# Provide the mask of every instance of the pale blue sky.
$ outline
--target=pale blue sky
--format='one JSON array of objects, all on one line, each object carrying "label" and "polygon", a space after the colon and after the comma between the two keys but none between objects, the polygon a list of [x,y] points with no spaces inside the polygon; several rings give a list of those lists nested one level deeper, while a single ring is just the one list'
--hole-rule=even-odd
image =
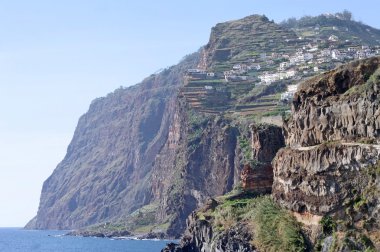
[{"label": "pale blue sky", "polygon": [[128,86],[134,84],[159,69],[176,63],[185,55],[195,51],[207,42],[211,26],[219,22],[240,18],[254,13],[263,14],[276,21],[280,21],[286,18],[340,11],[347,9],[353,12],[354,18],[380,29],[380,22],[378,17],[379,1],[350,1],[342,0],[328,1],[240,0],[228,1],[224,0],[162,1],[71,0],[59,1],[0,0],[0,226],[22,226],[36,214],[42,184],[65,154],[80,115],[85,113],[92,99],[105,95],[120,86]]}]

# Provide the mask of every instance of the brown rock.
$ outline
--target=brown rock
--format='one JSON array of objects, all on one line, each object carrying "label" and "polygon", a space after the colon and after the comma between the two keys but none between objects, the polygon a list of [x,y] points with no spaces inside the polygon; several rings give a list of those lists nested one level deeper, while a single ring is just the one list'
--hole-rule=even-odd
[{"label": "brown rock", "polygon": [[241,175],[242,190],[247,191],[258,193],[270,193],[271,191],[273,180],[273,169],[271,165],[259,165],[254,168],[253,168],[249,165],[244,165]]},{"label": "brown rock", "polygon": [[284,133],[287,146],[310,146],[329,141],[354,141],[361,138],[371,139],[378,142],[380,138],[380,104],[379,95],[380,89],[378,84],[371,87],[365,87],[366,80],[380,67],[380,58],[376,57],[370,59],[354,62],[322,75],[313,78],[303,83],[295,95],[292,110],[292,117],[284,123]]},{"label": "brown rock", "polygon": [[285,122],[284,129],[287,147],[280,150],[273,161],[274,173],[273,196],[276,201],[287,208],[297,212],[309,212],[313,214],[322,215],[335,212],[341,210],[344,202],[350,202],[359,196],[365,189],[371,178],[366,175],[366,169],[378,162],[380,155],[380,128],[380,80],[376,81],[369,85],[366,80],[380,68],[380,58],[377,57],[351,63],[342,67],[311,79],[302,84],[295,96],[291,118]]}]

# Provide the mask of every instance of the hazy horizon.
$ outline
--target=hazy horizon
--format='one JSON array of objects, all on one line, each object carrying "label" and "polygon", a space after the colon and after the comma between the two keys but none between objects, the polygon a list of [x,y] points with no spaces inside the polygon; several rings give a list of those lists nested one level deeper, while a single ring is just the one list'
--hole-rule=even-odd
[{"label": "hazy horizon", "polygon": [[2,204],[0,210],[0,227],[22,227],[37,213],[42,183],[53,171],[56,166],[63,158],[80,116],[86,112],[92,100],[98,97],[104,96],[120,86],[129,86],[137,83],[157,70],[175,64],[184,56],[197,50],[208,41],[210,30],[216,23],[241,18],[254,14],[264,14],[270,19],[279,22],[288,18],[339,12],[346,9],[352,12],[354,19],[379,29],[380,21],[377,17],[377,9],[369,6],[376,6],[376,1],[362,1],[354,3],[342,1],[318,1],[315,6],[308,2],[299,0],[288,2],[270,0],[265,2],[229,1],[196,1],[181,4],[173,1],[149,2],[145,0],[137,2],[113,1],[67,1],[53,4],[48,1],[15,1],[8,2],[2,1],[0,7],[0,95],[0,154],[0,200]]}]

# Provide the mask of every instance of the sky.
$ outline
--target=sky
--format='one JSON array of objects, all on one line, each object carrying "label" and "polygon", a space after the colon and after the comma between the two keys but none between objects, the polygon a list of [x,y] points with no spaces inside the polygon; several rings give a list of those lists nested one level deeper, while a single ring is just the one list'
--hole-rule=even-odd
[{"label": "sky", "polygon": [[327,1],[285,0],[206,0],[179,1],[169,0],[154,1],[142,0],[67,0],[63,1],[23,0],[0,0],[0,227],[20,227],[25,225],[37,212],[42,184],[65,155],[67,147],[72,137],[79,117],[87,111],[90,103],[94,98],[103,96],[121,86],[129,86],[135,84],[160,69],[175,64],[184,56],[197,50],[208,41],[210,30],[216,23],[240,18],[253,14],[265,14],[268,18],[278,22],[290,17],[299,17],[324,13],[334,13],[346,9],[352,11],[354,18],[376,28],[380,28],[380,20],[378,16],[378,0],[347,1],[343,0]]}]

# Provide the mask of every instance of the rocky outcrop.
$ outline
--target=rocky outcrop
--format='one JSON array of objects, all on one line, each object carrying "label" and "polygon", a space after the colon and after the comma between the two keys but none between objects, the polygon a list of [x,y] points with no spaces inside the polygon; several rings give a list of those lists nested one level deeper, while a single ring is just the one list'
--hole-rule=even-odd
[{"label": "rocky outcrop", "polygon": [[104,230],[78,230],[72,231],[65,235],[71,236],[90,237],[108,238],[112,238],[129,237],[133,235],[133,234],[128,231],[124,230],[117,230],[111,231],[107,229],[102,229]]},{"label": "rocky outcrop", "polygon": [[281,149],[273,163],[275,176],[275,180],[273,186],[273,197],[283,206],[297,212],[307,212],[318,215],[323,215],[341,209],[345,200],[354,198],[358,193],[360,194],[369,182],[369,177],[358,175],[369,166],[376,164],[380,154],[380,146],[361,144],[347,144],[333,143],[331,144],[325,144],[308,148],[301,148],[297,149],[287,148]]},{"label": "rocky outcrop", "polygon": [[284,146],[284,140],[281,127],[265,124],[257,125],[253,124],[251,127],[251,147],[253,163],[251,164],[245,164],[241,173],[241,181],[243,190],[261,194],[271,192],[273,181],[273,169],[271,162],[278,150]]},{"label": "rocky outcrop", "polygon": [[200,220],[195,211],[189,218],[187,223],[188,227],[180,245],[174,244],[169,244],[161,251],[168,252],[197,252],[224,251],[245,252],[254,251],[254,247],[251,243],[252,238],[245,223],[238,224],[232,228],[226,230],[226,231],[216,234],[211,224],[206,220]]},{"label": "rocky outcrop", "polygon": [[[345,235],[346,239],[343,243],[336,236],[332,241],[327,235],[322,246],[336,251],[345,251],[350,241],[361,247],[363,242],[356,242],[350,238],[358,234],[369,235],[368,241],[375,237],[368,246],[380,246],[378,239],[379,221],[372,216],[378,216],[380,205],[378,198],[380,191],[379,174],[380,144],[380,58],[376,57],[370,59],[354,62],[304,82],[295,95],[290,118],[284,122],[284,130],[287,147],[279,150],[272,163],[274,168],[273,198],[282,206],[297,213],[296,216],[312,216],[312,219],[319,219],[320,223],[314,223],[304,224],[317,226],[321,223],[322,228],[333,230],[337,229]],[[325,220],[326,215],[331,219]],[[373,223],[368,225],[362,223]]]},{"label": "rocky outcrop", "polygon": [[[364,177],[358,177],[360,171],[376,163],[379,158],[379,145],[375,145],[380,141],[380,110],[379,103],[380,85],[377,71],[380,65],[380,58],[374,58],[355,62],[314,78],[302,84],[295,96],[292,109],[292,116],[284,123],[286,142],[289,147],[279,151],[273,163],[274,173],[273,195],[277,201],[288,208],[298,212],[306,211],[321,215],[335,211],[342,206],[343,201],[354,197],[351,191],[363,189],[368,182]],[[360,144],[361,140],[372,144]]]},{"label": "rocky outcrop", "polygon": [[380,101],[378,97],[380,91],[378,85],[365,85],[369,77],[378,69],[380,62],[380,58],[375,57],[364,61],[357,61],[332,71],[320,76],[315,77],[303,83],[294,97],[292,112],[292,117],[284,123],[284,132],[287,146],[311,146],[330,141],[355,141],[359,139],[370,139],[379,143],[380,135]]},{"label": "rocky outcrop", "polygon": [[252,134],[251,135],[252,155],[253,159],[261,163],[270,164],[275,156],[279,149],[285,146],[284,139],[281,127],[269,124],[262,124],[258,125],[252,124],[251,129]]},{"label": "rocky outcrop", "polygon": [[273,169],[271,162],[278,150],[284,146],[284,140],[281,128],[275,125],[263,124],[258,125],[252,124],[250,128],[251,141],[250,142],[250,149],[253,162],[250,162],[251,164],[246,163],[243,168],[240,179],[242,184],[242,189],[246,191],[254,192],[259,194],[271,192],[273,181]]}]

